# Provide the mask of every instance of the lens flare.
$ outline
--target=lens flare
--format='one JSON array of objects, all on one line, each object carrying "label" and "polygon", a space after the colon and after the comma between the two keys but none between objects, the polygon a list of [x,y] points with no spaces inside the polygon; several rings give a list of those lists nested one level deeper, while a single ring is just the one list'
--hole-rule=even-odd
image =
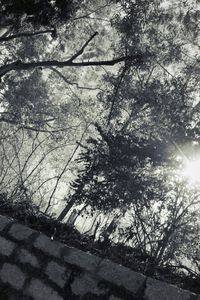
[{"label": "lens flare", "polygon": [[185,165],[183,172],[183,175],[192,183],[196,183],[200,182],[200,159],[198,160],[194,160],[192,161],[188,160]]}]

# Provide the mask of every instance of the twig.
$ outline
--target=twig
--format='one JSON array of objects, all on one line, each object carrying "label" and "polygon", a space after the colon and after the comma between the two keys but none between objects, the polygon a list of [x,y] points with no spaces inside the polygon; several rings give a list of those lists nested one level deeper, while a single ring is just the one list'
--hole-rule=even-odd
[{"label": "twig", "polygon": [[50,29],[52,30],[48,29],[50,30],[46,30],[35,32],[25,32],[14,34],[13,35],[0,37],[0,42],[3,42],[11,40],[17,38],[25,37],[29,37],[33,36],[38,35],[49,33],[55,33],[55,29]]},{"label": "twig", "polygon": [[56,183],[51,194],[49,199],[48,204],[45,210],[45,212],[46,214],[51,206],[51,202],[54,195],[57,189],[59,183],[69,164],[73,158],[78,149],[89,126],[87,126],[81,136],[80,140],[77,144],[77,145],[72,153],[70,157],[64,166],[61,172],[60,173],[57,177]]},{"label": "twig", "polygon": [[109,126],[112,116],[113,111],[116,98],[117,95],[121,84],[124,76],[127,69],[127,66],[125,65],[120,76],[120,78],[116,87],[115,90],[112,100],[111,106],[108,118],[107,125],[108,126]]},{"label": "twig", "polygon": [[93,90],[99,90],[103,91],[104,90],[98,87],[87,87],[79,86],[76,82],[72,82],[67,79],[62,73],[53,67],[51,67],[49,68],[53,71],[63,79],[67,84],[71,85],[75,85],[78,89]]},{"label": "twig", "polygon": [[87,46],[92,40],[97,34],[98,36],[98,32],[96,32],[88,39],[89,40],[85,42],[85,43],[79,51],[70,58],[70,60],[71,62],[81,55],[82,55],[84,51]]}]

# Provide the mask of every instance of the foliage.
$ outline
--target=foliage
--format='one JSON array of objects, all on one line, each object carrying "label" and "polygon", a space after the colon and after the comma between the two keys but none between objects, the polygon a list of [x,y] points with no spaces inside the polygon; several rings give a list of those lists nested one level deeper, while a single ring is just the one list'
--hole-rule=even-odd
[{"label": "foliage", "polygon": [[8,90],[4,94],[5,99],[7,99],[7,104],[4,100],[3,106],[4,105],[7,111],[3,114],[8,117],[4,119],[20,125],[24,124],[28,125],[31,124],[36,127],[40,128],[45,123],[45,119],[52,119],[52,115],[51,106],[49,102],[46,88],[41,77],[41,72],[35,71],[27,78],[21,78],[20,82],[17,80],[13,80],[13,78],[8,79],[7,83],[9,86]]},{"label": "foliage", "polygon": [[158,166],[165,156],[167,161],[167,154],[165,150],[165,144],[155,140],[145,141],[133,136],[126,136],[118,134],[114,135],[102,131],[101,127],[96,125],[101,136],[99,139],[89,138],[86,150],[82,152],[79,159],[79,163],[84,163],[84,171],[80,171],[78,178],[73,182],[72,187],[75,191],[72,197],[76,203],[86,203],[94,209],[99,209],[103,211],[111,211],[117,208],[125,209],[130,206],[133,201],[138,201],[141,206],[148,206],[147,202],[153,192],[149,186],[155,184],[161,188],[162,182],[157,179],[157,175],[153,175],[148,178],[153,166]]},{"label": "foliage", "polygon": [[32,202],[30,198],[28,199],[24,197],[21,195],[20,199],[16,198],[18,197],[14,197],[13,199],[7,196],[7,194],[3,193],[1,193],[0,196],[0,205],[1,213],[8,214],[19,220],[21,219],[26,220],[28,217],[36,215],[39,215],[39,210],[37,206]]},{"label": "foliage", "polygon": [[[96,125],[100,135],[98,139],[90,138],[87,145],[82,152],[78,161],[84,165],[84,171],[80,171],[78,178],[73,182],[72,187],[75,190],[68,202],[75,204],[79,204],[83,203],[91,207],[92,211],[99,210],[106,212],[111,212],[116,209],[120,209],[123,213],[127,212],[132,214],[131,225],[125,228],[119,228],[119,235],[125,244],[130,242],[131,246],[142,254],[149,263],[148,267],[160,265],[173,265],[174,261],[178,266],[188,255],[188,249],[193,239],[195,246],[195,251],[198,252],[197,238],[199,229],[198,224],[199,215],[195,208],[199,205],[199,194],[196,188],[190,190],[187,183],[181,178],[176,181],[176,174],[173,168],[178,166],[175,161],[175,153],[173,148],[169,148],[168,142],[138,137],[136,131],[135,135],[128,134],[124,135],[118,134],[114,135],[110,132],[103,131],[101,127]],[[198,265],[198,261],[197,256],[193,266]],[[126,217],[121,220],[126,222]]]},{"label": "foliage", "polygon": [[[190,244],[190,241],[196,238],[199,227],[197,222],[199,215],[195,208],[199,206],[198,194],[190,191],[180,182],[173,182],[173,185],[166,188],[166,191],[160,190],[150,203],[150,204],[147,210],[144,206],[142,209],[136,205],[133,204],[131,211],[132,217],[132,221],[131,225],[124,229],[122,229],[121,235],[122,239],[130,242],[133,248],[138,249],[155,265],[170,265],[176,263],[181,265],[188,254],[185,250]],[[169,178],[167,184],[170,185]],[[197,246],[195,250],[199,250]]]},{"label": "foliage", "polygon": [[0,214],[12,217],[19,221],[19,222],[44,233],[53,239],[66,243],[69,245],[76,247],[84,251],[89,251],[103,258],[108,258],[133,270],[153,277],[157,279],[166,281],[177,285],[182,288],[190,290],[197,293],[199,292],[199,276],[192,272],[186,275],[182,270],[169,265],[161,267],[153,266],[151,261],[147,260],[148,256],[143,253],[141,253],[139,249],[133,248],[122,243],[113,243],[110,239],[105,246],[105,241],[94,241],[91,237],[84,234],[81,235],[76,229],[64,223],[60,223],[54,218],[43,214],[32,202],[22,200],[18,202],[13,199],[8,199],[6,194],[0,193]]},{"label": "foliage", "polygon": [[[199,71],[198,42],[199,12],[194,0],[172,2],[134,0],[77,2],[73,1],[46,1],[2,1],[2,26],[4,30],[0,37],[0,46],[2,50],[0,55],[1,101],[0,121],[2,137],[1,145],[0,191],[8,194],[6,198],[25,202],[34,200],[46,213],[52,210],[54,204],[61,206],[64,193],[67,204],[57,219],[62,220],[73,206],[81,205],[81,210],[77,213],[76,220],[87,211],[93,215],[101,213],[114,219],[109,223],[103,224],[96,217],[90,231],[95,239],[101,234],[105,248],[112,244],[113,235],[125,245],[129,244],[133,252],[137,252],[147,272],[153,267],[176,263],[180,266],[185,257],[199,268],[197,235],[199,214],[195,211],[198,201],[198,189],[191,191],[186,181],[176,180],[183,161],[191,151],[194,141],[199,149],[199,122],[198,79]],[[188,252],[193,252],[190,260]],[[190,150],[185,153],[186,145]],[[181,162],[176,159],[179,154]]]},{"label": "foliage", "polygon": [[[197,93],[197,77],[199,73],[198,58],[198,24],[197,20],[199,12],[198,7],[193,1],[181,1],[163,4],[159,1],[120,1],[123,10],[119,12],[112,21],[113,27],[117,29],[120,34],[119,44],[116,48],[119,53],[127,53],[127,55],[132,55],[136,53],[141,53],[141,61],[137,67],[128,62],[119,87],[119,79],[111,76],[105,78],[114,86],[114,93],[104,94],[100,94],[99,97],[105,104],[105,108],[113,106],[113,121],[116,125],[116,120],[118,120],[120,126],[124,131],[134,121],[138,119],[144,123],[144,117],[148,116],[149,121],[154,123],[149,130],[147,134],[153,131],[153,136],[158,129],[160,134],[170,135],[178,140],[185,137],[193,125],[194,101],[194,97]],[[189,25],[189,29],[187,20],[188,16],[190,18]],[[124,115],[127,119],[124,123]]]},{"label": "foliage", "polygon": [[1,16],[1,20],[5,22],[0,25],[11,25],[19,28],[23,19],[23,22],[31,23],[34,27],[41,26],[55,26],[57,22],[62,23],[68,21],[78,7],[78,3],[76,1],[68,0],[64,0],[48,1],[50,0],[30,1],[21,0],[13,1],[6,1],[2,0],[1,3],[2,7]]},{"label": "foliage", "polygon": [[29,199],[17,201],[14,199],[8,199],[7,195],[0,193],[0,211],[2,215],[6,215],[10,216],[14,218],[20,222],[32,228],[43,232],[49,236],[53,238],[61,240],[65,238],[68,242],[73,241],[73,238],[80,239],[80,235],[78,231],[72,227],[68,227],[66,224],[62,224],[56,221],[55,217],[46,215],[40,211],[38,207],[33,204]]}]

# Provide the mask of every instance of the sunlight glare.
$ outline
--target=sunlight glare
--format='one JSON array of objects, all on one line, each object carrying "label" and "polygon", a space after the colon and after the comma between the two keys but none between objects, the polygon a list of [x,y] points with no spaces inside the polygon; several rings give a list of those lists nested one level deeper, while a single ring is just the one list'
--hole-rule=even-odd
[{"label": "sunlight glare", "polygon": [[184,169],[183,174],[191,183],[195,183],[200,182],[200,159],[198,160],[192,160],[194,161],[188,160],[186,163]]}]

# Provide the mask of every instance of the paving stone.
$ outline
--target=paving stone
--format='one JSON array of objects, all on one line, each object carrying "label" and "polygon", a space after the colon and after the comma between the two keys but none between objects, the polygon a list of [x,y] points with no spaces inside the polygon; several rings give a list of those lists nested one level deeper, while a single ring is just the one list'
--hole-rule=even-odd
[{"label": "paving stone", "polygon": [[37,279],[33,278],[31,281],[30,285],[29,285],[26,293],[30,296],[33,297],[34,300],[63,300],[63,298],[54,290],[50,287],[45,284],[41,281]]},{"label": "paving stone", "polygon": [[3,229],[4,230],[5,227],[9,224],[13,222],[13,220],[12,219],[8,219],[8,218],[4,216],[0,216],[0,233]]},{"label": "paving stone", "polygon": [[25,263],[29,264],[33,267],[38,268],[40,267],[37,257],[35,256],[31,253],[25,249],[20,249],[19,251],[18,258],[21,263]]},{"label": "paving stone", "polygon": [[60,287],[63,288],[66,282],[70,275],[70,272],[67,273],[66,268],[64,266],[60,266],[60,265],[53,261],[52,261],[50,262],[49,262],[45,270],[46,275],[48,276],[50,280],[51,280],[55,283]]},{"label": "paving stone", "polygon": [[3,237],[0,236],[0,254],[8,257],[9,256],[11,255],[13,251],[16,246],[16,244],[15,243],[8,240]]},{"label": "paving stone", "polygon": [[143,287],[146,279],[147,278],[143,275],[130,270],[129,269],[105,259],[101,262],[97,275],[98,275],[103,279],[108,281],[118,286],[123,286],[126,290],[131,292],[135,295],[137,295]]},{"label": "paving stone", "polygon": [[23,286],[26,278],[25,274],[20,270],[17,266],[9,264],[10,263],[4,263],[4,264],[0,272],[0,277],[2,281],[2,282],[10,284],[12,287],[18,290],[22,289]]},{"label": "paving stone", "polygon": [[62,251],[63,255],[63,258],[65,262],[75,265],[83,269],[91,272],[95,272],[99,265],[102,260],[102,259],[94,255],[92,255],[78,249],[73,248],[69,247],[66,246]]},{"label": "paving stone", "polygon": [[98,286],[98,282],[88,274],[84,273],[79,276],[76,277],[71,285],[72,293],[76,295],[83,295],[87,293],[90,293],[98,295],[105,293],[105,288],[104,290],[99,288]]},{"label": "paving stone", "polygon": [[109,298],[109,300],[122,300],[124,299],[111,295]]},{"label": "paving stone", "polygon": [[13,224],[8,233],[11,236],[15,239],[19,241],[25,240],[29,238],[34,232],[35,232],[37,231],[33,230],[30,228],[20,224]]},{"label": "paving stone", "polygon": [[64,245],[58,242],[54,241],[53,242],[50,238],[43,234],[40,234],[37,238],[34,243],[34,247],[40,250],[49,255],[54,257],[59,258],[61,257],[60,251],[64,248]]},{"label": "paving stone", "polygon": [[148,278],[146,284],[146,286],[144,298],[146,300],[161,300],[159,299],[166,300],[189,300],[196,299],[196,295],[188,291],[184,290],[181,289],[175,286],[150,278]]},{"label": "paving stone", "polygon": [[[116,286],[121,287],[132,293],[135,298],[142,296],[144,300],[200,300],[200,295],[196,295],[190,292],[154,279],[148,278],[141,274],[130,270],[122,266],[105,259],[100,258],[82,251],[52,240],[44,234],[39,234],[33,244],[35,248],[41,251],[48,256],[56,257],[56,261],[50,261],[47,265],[45,269],[40,271],[47,275],[49,279],[49,284],[53,284],[53,282],[63,289],[71,273],[70,268],[64,266],[64,262],[82,269],[81,275],[76,277],[71,284],[71,288],[74,295],[79,298],[87,293],[91,293],[101,298],[106,293],[107,289],[98,287],[98,282],[104,280],[109,282]],[[24,293],[24,296],[29,296],[36,300],[61,300],[63,299],[56,290],[47,284],[37,278],[32,278]],[[9,289],[22,290],[27,276],[17,265],[5,262],[0,271],[0,281],[10,285]],[[36,231],[19,224],[12,224],[8,232],[9,236],[18,241],[22,241],[28,239]],[[36,268],[41,268],[37,257],[26,249],[20,249],[17,258],[17,262],[29,264]],[[15,242],[9,240],[4,237],[0,236],[0,255],[9,257],[17,246]],[[0,215],[0,232],[5,229],[7,225],[11,224],[13,220]],[[109,300],[122,300],[121,298],[114,295],[110,295]]]}]

